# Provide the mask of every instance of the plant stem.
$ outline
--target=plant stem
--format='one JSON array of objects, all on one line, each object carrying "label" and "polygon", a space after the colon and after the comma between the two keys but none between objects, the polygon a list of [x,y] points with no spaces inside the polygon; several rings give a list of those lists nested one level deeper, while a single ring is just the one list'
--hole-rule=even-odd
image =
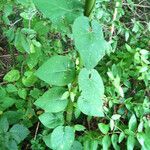
[{"label": "plant stem", "polygon": [[84,15],[88,17],[89,17],[95,5],[96,0],[86,0],[85,3]]},{"label": "plant stem", "polygon": [[66,119],[67,123],[69,123],[70,124],[72,119],[73,111],[73,103],[70,99],[69,101],[66,113],[68,113],[66,115]]}]

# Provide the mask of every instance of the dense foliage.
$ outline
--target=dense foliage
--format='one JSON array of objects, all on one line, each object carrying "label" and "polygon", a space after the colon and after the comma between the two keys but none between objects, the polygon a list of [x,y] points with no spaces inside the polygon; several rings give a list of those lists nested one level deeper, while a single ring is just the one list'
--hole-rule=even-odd
[{"label": "dense foliage", "polygon": [[118,150],[122,148],[129,150],[137,149],[150,150],[150,46],[150,3],[146,0],[116,0],[112,1],[108,0],[1,0],[0,3],[0,150],[16,150],[20,149],[25,150],[45,150],[49,149],[56,150],[109,150],[113,149]]}]

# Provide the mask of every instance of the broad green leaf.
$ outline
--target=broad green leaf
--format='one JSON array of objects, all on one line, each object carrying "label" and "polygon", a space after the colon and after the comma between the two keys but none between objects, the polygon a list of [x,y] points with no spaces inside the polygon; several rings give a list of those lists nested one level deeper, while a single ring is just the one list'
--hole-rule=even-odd
[{"label": "broad green leaf", "polygon": [[109,135],[105,135],[102,140],[102,144],[103,150],[109,150],[109,149],[111,145],[111,139]]},{"label": "broad green leaf", "polygon": [[52,149],[51,142],[51,134],[50,134],[43,136],[43,141],[45,142],[46,146]]},{"label": "broad green leaf", "polygon": [[70,150],[83,150],[83,148],[80,142],[76,141],[75,140]]},{"label": "broad green leaf", "polygon": [[[7,146],[8,150],[18,150],[18,147],[16,141],[12,139],[10,139],[7,144]],[[5,150],[6,150],[6,149],[5,148]]]},{"label": "broad green leaf", "polygon": [[7,131],[9,127],[9,124],[7,118],[3,116],[1,116],[0,119],[0,133],[8,132]]},{"label": "broad green leaf", "polygon": [[125,136],[124,132],[121,132],[119,136],[118,142],[121,143],[125,137]]},{"label": "broad green leaf", "polygon": [[42,96],[38,99],[37,100],[34,104],[39,107],[43,109],[47,112],[51,112],[54,113],[62,111],[65,109],[68,103],[68,100],[66,99],[62,99],[62,96],[65,91],[66,91],[65,88],[59,87],[54,87],[52,88],[43,94],[43,96]]},{"label": "broad green leaf", "polygon": [[19,89],[18,92],[19,97],[23,99],[26,99],[27,95],[27,90],[25,89]]},{"label": "broad green leaf", "polygon": [[43,113],[43,114],[39,116],[39,118],[43,125],[47,127],[48,128],[54,128],[58,126],[65,124],[64,123],[63,113],[55,113],[57,114],[51,113]]},{"label": "broad green leaf", "polygon": [[89,70],[85,68],[84,68],[80,71],[78,79],[79,85],[79,89],[82,93],[82,95],[84,95],[88,97],[97,97],[97,96],[101,98],[104,94],[104,87],[102,79],[98,72],[94,69]]},{"label": "broad green leaf", "polygon": [[93,116],[97,116],[102,117],[103,115],[103,111],[102,107],[103,103],[101,99],[104,93],[104,88],[102,80],[100,76],[96,70],[92,69],[93,70],[88,70],[84,68],[85,69],[82,69],[79,75],[78,81],[79,83],[79,88],[81,92],[81,96],[79,98],[77,104],[78,102],[78,107],[81,111],[82,112],[87,115]]},{"label": "broad green leaf", "polygon": [[120,147],[117,142],[118,142],[118,135],[117,134],[113,134],[111,137],[112,144],[114,149],[116,150],[120,150]]},{"label": "broad green leaf", "polygon": [[104,116],[102,107],[102,103],[100,99],[98,98],[100,97],[95,98],[85,97],[81,95],[78,99],[78,107],[82,113],[83,113],[90,116],[102,117]]},{"label": "broad green leaf", "polygon": [[12,135],[14,139],[15,139],[18,144],[26,138],[29,133],[29,131],[25,126],[18,124],[14,124],[16,125],[13,125],[11,129],[9,131]]},{"label": "broad green leaf", "polygon": [[6,95],[6,91],[4,87],[3,89],[0,85],[0,99],[4,98]]},{"label": "broad green leaf", "polygon": [[25,6],[29,6],[30,3],[31,5],[32,0],[17,0],[17,2]]},{"label": "broad green leaf", "polygon": [[6,88],[6,89],[8,93],[12,93],[17,92],[17,87],[16,86],[12,84],[8,84]]},{"label": "broad green leaf", "polygon": [[75,21],[73,25],[73,35],[75,40],[75,44],[76,48],[80,55],[83,62],[83,64],[86,68],[90,69],[95,67],[105,54],[105,52],[108,48],[108,44],[107,43],[104,39],[103,32],[102,33],[102,28],[97,21],[94,20],[90,22],[88,18],[81,16],[83,17],[78,17]]},{"label": "broad green leaf", "polygon": [[58,86],[62,86],[66,85],[70,83],[74,80],[75,76],[75,66],[72,60],[67,56],[53,56],[47,61],[38,69],[36,73],[37,77],[38,77],[42,80],[48,83],[49,84]]},{"label": "broad green leaf", "polygon": [[130,119],[129,121],[128,128],[129,126],[129,130],[134,131],[136,130],[137,126],[137,120],[135,115],[133,114]]},{"label": "broad green leaf", "polygon": [[15,99],[13,99],[9,97],[3,97],[5,98],[1,98],[0,101],[0,111],[3,111],[10,107],[15,103]]},{"label": "broad green leaf", "polygon": [[19,52],[25,52],[25,51],[29,53],[30,51],[30,42],[28,38],[27,40],[27,37],[21,32],[20,28],[18,28],[15,35],[14,45]]},{"label": "broad green leaf", "polygon": [[10,125],[12,125],[19,122],[23,117],[24,115],[24,113],[19,111],[6,111],[4,114],[4,116],[6,116]]},{"label": "broad green leaf", "polygon": [[74,129],[72,127],[68,126],[64,127],[65,126],[60,126],[56,128],[55,128],[52,133],[51,136],[51,141],[52,149],[59,150],[70,150],[72,145],[73,145],[74,139],[75,138]]},{"label": "broad green leaf", "polygon": [[135,137],[130,135],[129,137],[128,135],[127,142],[127,150],[133,150],[135,145]]},{"label": "broad green leaf", "polygon": [[73,23],[74,19],[78,16],[82,14],[82,7],[81,2],[80,2],[77,0],[33,0],[38,9],[45,15],[43,16],[45,16],[51,20],[53,24],[57,26],[57,27],[63,23],[67,23],[68,24]]},{"label": "broad green leaf", "polygon": [[141,120],[138,126],[138,132],[142,132],[144,127],[144,122],[142,121]]},{"label": "broad green leaf", "polygon": [[145,132],[146,133],[142,132],[137,133],[137,138],[142,147],[142,150],[149,150],[150,142],[150,134],[149,136],[150,131],[150,127],[148,127]]},{"label": "broad green leaf", "polygon": [[97,150],[98,148],[98,141],[93,139],[89,140],[89,139],[85,141],[84,140],[83,146],[84,144],[84,150]]},{"label": "broad green leaf", "polygon": [[103,134],[107,134],[109,130],[109,124],[100,123],[99,122],[98,127]]},{"label": "broad green leaf", "polygon": [[8,82],[14,82],[18,80],[19,80],[20,76],[20,74],[18,70],[12,70],[10,71],[5,75],[3,79]]}]

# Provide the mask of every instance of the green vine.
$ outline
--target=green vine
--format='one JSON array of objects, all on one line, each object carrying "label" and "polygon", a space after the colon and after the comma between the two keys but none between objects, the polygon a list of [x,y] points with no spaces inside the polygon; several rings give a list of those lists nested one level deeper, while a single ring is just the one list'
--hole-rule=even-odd
[{"label": "green vine", "polygon": [[96,0],[86,0],[85,3],[84,15],[88,17],[90,16],[91,12],[92,12],[96,2]]}]

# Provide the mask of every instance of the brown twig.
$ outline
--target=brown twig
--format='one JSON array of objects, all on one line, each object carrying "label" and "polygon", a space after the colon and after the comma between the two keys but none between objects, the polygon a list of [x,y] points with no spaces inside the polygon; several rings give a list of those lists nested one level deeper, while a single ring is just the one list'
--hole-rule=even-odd
[{"label": "brown twig", "polygon": [[37,135],[40,123],[41,122],[38,122],[36,128],[34,138],[35,141],[36,139]]},{"label": "brown twig", "polygon": [[2,82],[1,81],[0,86],[7,84],[9,82]]},{"label": "brown twig", "polygon": [[[150,6],[143,5],[139,4],[132,4],[134,7],[149,8],[150,8]],[[126,3],[121,3],[126,6],[131,6],[131,4]]]},{"label": "brown twig", "polygon": [[[1,55],[0,58],[7,57],[11,57],[11,55],[9,54],[5,55]],[[18,56],[18,54],[14,54],[14,56]]]},{"label": "brown twig", "polygon": [[115,29],[115,23],[114,23],[117,17],[118,9],[118,7],[120,3],[118,1],[117,3],[116,1],[115,8],[113,16],[113,20],[111,21],[113,21],[110,32],[111,32],[111,34],[109,40],[111,42]]}]

